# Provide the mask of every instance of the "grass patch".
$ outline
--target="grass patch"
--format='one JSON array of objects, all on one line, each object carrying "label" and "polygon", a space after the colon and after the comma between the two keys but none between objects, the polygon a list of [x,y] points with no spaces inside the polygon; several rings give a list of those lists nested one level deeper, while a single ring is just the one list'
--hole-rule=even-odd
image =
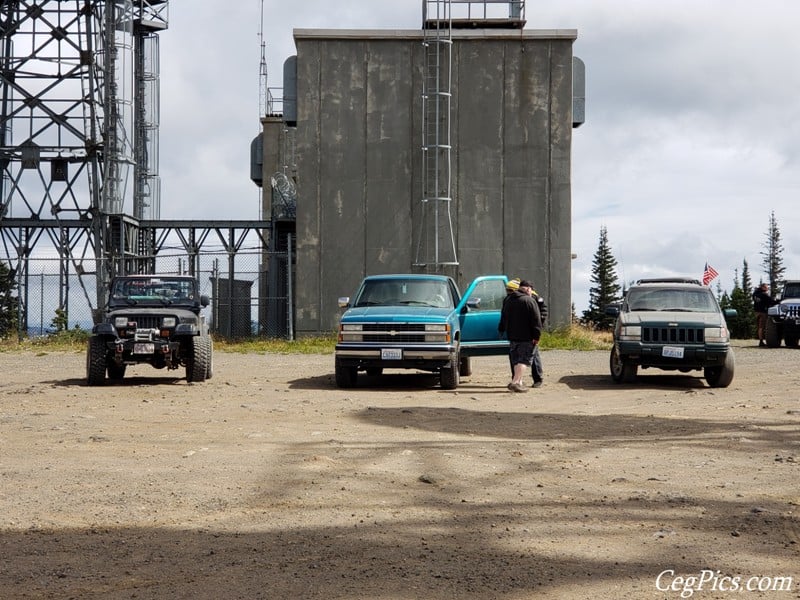
[{"label": "grass patch", "polygon": [[[306,337],[295,340],[264,338],[256,338],[245,340],[229,340],[214,338],[214,351],[237,353],[288,354],[315,354],[328,355],[333,354],[336,338],[333,334],[325,336]],[[541,350],[580,350],[585,351],[610,349],[612,344],[611,332],[594,330],[577,325],[544,332],[540,344]],[[41,337],[28,338],[18,341],[15,337],[0,340],[0,352],[15,351],[31,351],[40,353],[55,352],[85,352],[89,332],[81,329],[72,329]]]}]

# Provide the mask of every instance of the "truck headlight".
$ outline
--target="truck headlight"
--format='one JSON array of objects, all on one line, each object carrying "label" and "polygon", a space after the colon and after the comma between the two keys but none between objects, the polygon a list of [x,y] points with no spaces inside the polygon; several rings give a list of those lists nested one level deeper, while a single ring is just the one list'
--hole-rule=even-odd
[{"label": "truck headlight", "polygon": [[451,340],[449,324],[425,324],[425,342],[430,343],[449,343]]},{"label": "truck headlight", "polygon": [[641,337],[641,326],[624,325],[619,328],[618,340],[622,341],[640,341]]},{"label": "truck headlight", "polygon": [[362,332],[363,328],[362,324],[349,323],[347,324],[341,324],[338,338],[340,342],[359,342],[363,341]]},{"label": "truck headlight", "polygon": [[128,324],[128,318],[126,317],[117,316],[114,319],[113,326],[118,329],[126,328]]},{"label": "truck headlight", "polygon": [[162,321],[162,327],[167,328],[171,328],[175,327],[176,323],[176,319],[173,315],[169,317],[164,317]]},{"label": "truck headlight", "polygon": [[721,327],[705,328],[704,333],[706,343],[707,342],[725,343],[729,341],[729,336],[727,327]]}]

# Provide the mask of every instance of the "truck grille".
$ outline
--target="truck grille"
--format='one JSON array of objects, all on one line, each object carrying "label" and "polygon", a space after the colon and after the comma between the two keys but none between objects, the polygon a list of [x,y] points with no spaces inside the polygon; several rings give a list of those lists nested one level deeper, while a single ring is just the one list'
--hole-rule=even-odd
[{"label": "truck grille", "polygon": [[364,323],[362,329],[364,342],[393,343],[425,343],[425,323]]},{"label": "truck grille", "polygon": [[162,316],[144,315],[128,316],[129,322],[135,322],[137,329],[159,329],[163,318]]},{"label": "truck grille", "polygon": [[795,319],[800,318],[800,305],[794,304],[790,304],[787,308],[786,316],[791,319]]},{"label": "truck grille", "polygon": [[704,328],[674,327],[642,327],[642,338],[643,342],[656,343],[673,343],[704,344]]}]

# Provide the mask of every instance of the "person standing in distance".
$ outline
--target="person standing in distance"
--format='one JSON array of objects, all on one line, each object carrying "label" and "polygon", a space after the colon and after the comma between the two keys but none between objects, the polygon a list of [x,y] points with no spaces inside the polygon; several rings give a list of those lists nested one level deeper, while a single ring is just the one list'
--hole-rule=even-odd
[{"label": "person standing in distance", "polygon": [[[543,368],[539,344],[535,344],[533,350],[532,365],[533,387],[536,388],[541,387],[543,383]],[[535,300],[539,310],[541,325],[543,328],[547,313],[547,307],[543,298],[531,287],[526,287],[520,284],[519,289],[531,296]],[[526,281],[525,283],[530,283]]]},{"label": "person standing in distance", "polygon": [[753,290],[752,296],[754,307],[754,311],[756,315],[757,331],[759,342],[758,346],[763,347],[767,345],[765,339],[765,334],[767,319],[767,310],[777,302],[768,294],[768,284],[763,282]]},{"label": "person standing in distance", "polygon": [[526,369],[532,365],[534,348],[539,343],[542,325],[538,307],[536,302],[523,288],[532,288],[530,282],[524,280],[519,283],[519,289],[508,294],[503,304],[498,329],[501,334],[505,333],[509,342],[509,350],[513,369],[512,382],[507,386],[509,390],[516,392],[524,392],[528,389],[523,385],[523,380]]}]

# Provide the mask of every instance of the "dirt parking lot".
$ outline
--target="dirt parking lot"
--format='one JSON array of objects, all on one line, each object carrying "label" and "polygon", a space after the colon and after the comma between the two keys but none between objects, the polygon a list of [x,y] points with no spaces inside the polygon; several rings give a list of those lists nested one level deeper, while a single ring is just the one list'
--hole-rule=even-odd
[{"label": "dirt parking lot", "polygon": [[182,371],[166,372],[137,365],[120,385],[84,386],[84,356],[77,353],[0,352],[0,598],[402,599],[655,598],[800,598],[800,350],[760,349],[750,342],[736,345],[737,373],[731,388],[711,389],[699,376],[645,372],[634,385],[618,386],[609,379],[606,352],[544,351],[545,387],[518,395],[506,390],[508,363],[501,357],[475,359],[474,374],[455,391],[441,391],[429,375],[405,373],[360,379],[357,389],[339,390],[333,383],[333,356],[216,353],[213,380],[187,385]]}]

